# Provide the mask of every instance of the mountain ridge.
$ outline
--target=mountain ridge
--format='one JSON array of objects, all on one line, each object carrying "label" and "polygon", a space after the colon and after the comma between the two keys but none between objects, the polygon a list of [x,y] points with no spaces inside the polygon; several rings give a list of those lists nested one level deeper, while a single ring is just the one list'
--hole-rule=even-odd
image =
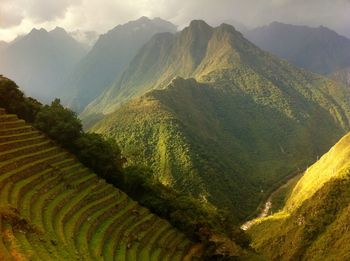
[{"label": "mountain ridge", "polygon": [[245,33],[247,38],[261,48],[275,54],[284,59],[298,66],[320,74],[328,74],[345,67],[349,66],[350,40],[347,38],[324,26],[314,27],[286,24],[278,22],[274,22],[268,25],[256,28]]},{"label": "mountain ridge", "polygon": [[71,37],[68,34],[64,29],[57,29],[49,32],[43,28],[39,29],[33,28],[29,34],[20,37],[8,44],[0,62],[0,69],[1,73],[8,76],[16,81],[28,95],[34,96],[44,102],[48,102],[55,97],[61,97],[62,92],[59,88],[60,84],[81,58],[85,55],[85,51],[83,47]]},{"label": "mountain ridge", "polygon": [[113,81],[117,79],[127,65],[142,45],[148,41],[155,33],[168,31],[172,32],[176,32],[176,26],[160,18],[150,19],[146,17],[142,17],[137,20],[129,22],[125,24],[117,26],[110,30],[106,33],[101,35],[88,54],[77,66],[68,78],[64,85],[72,89],[64,100],[70,107],[79,112],[90,102],[104,91]]},{"label": "mountain ridge", "polygon": [[[90,129],[116,139],[130,162],[141,162],[152,169],[156,178],[175,189],[192,195],[203,202],[203,206],[212,204],[219,209],[229,209],[239,221],[251,214],[259,202],[273,185],[299,168],[303,168],[312,162],[349,129],[349,89],[324,77],[301,70],[259,49],[247,40],[231,26],[225,24],[213,29],[202,21],[194,21],[191,25],[175,35],[167,34],[156,35],[143,47],[122,76],[121,81],[110,89],[106,99],[112,101],[105,107],[107,116]],[[205,50],[201,49],[191,52],[192,48],[197,47],[198,39],[208,39],[207,44],[199,43]],[[321,142],[314,143],[315,138]]]}]

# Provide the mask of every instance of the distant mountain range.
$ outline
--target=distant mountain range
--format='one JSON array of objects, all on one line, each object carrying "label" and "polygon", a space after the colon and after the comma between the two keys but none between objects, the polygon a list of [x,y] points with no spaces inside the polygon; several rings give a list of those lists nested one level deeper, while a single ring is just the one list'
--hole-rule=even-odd
[{"label": "distant mountain range", "polygon": [[105,117],[90,129],[117,139],[130,164],[137,163],[151,168],[156,178],[164,184],[184,193],[192,195],[208,207],[212,206],[229,209],[237,219],[241,220],[253,211],[265,194],[278,181],[292,172],[304,167],[324,152],[349,129],[350,90],[324,77],[301,70],[256,47],[231,26],[224,24],[213,29],[203,21],[194,21],[187,27],[177,34],[165,33],[155,35],[137,54],[120,78],[97,99],[87,107],[81,116],[96,118],[96,114]]},{"label": "distant mountain range", "polygon": [[274,22],[269,25],[257,28],[246,32],[244,36],[259,47],[289,61],[299,67],[304,68],[317,73],[324,74],[328,74],[343,68],[350,66],[350,39],[346,38],[327,28],[322,26],[316,28],[279,23],[280,22]]},{"label": "distant mountain range", "polygon": [[57,28],[49,32],[43,29],[38,30],[34,29],[27,35],[18,38],[6,46],[3,50],[0,62],[0,73],[12,78],[22,87],[26,94],[37,98],[44,102],[49,102],[56,96],[60,96],[62,91],[60,87],[69,74],[86,53],[82,45],[75,41],[63,28]]},{"label": "distant mountain range", "polygon": [[162,32],[176,32],[176,26],[159,18],[151,19],[142,16],[139,20],[129,22],[123,25],[119,25],[105,34],[100,36],[98,40],[92,49],[73,71],[64,85],[69,89],[73,89],[74,93],[68,91],[66,100],[68,104],[77,111],[81,111],[90,102],[99,95],[116,80],[139,50],[154,34]]}]

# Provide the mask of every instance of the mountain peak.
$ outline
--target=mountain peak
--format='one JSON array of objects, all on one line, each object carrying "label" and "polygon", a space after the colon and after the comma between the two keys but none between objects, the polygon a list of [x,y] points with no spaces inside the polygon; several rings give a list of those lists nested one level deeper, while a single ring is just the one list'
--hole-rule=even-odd
[{"label": "mountain peak", "polygon": [[36,35],[41,34],[48,33],[44,28],[36,29],[38,28],[33,28],[29,34],[30,35]]},{"label": "mountain peak", "polygon": [[211,26],[207,24],[204,20],[192,20],[190,23],[189,28],[201,28],[199,29],[208,28],[212,28]]},{"label": "mountain peak", "polygon": [[52,32],[51,30],[50,33],[66,33],[65,29],[61,27],[56,26],[54,30],[53,28]]},{"label": "mountain peak", "polygon": [[138,19],[134,21],[138,21],[143,22],[148,22],[152,20],[146,16],[142,16]]},{"label": "mountain peak", "polygon": [[217,28],[220,30],[232,33],[239,33],[235,28],[235,27],[229,24],[223,23]]}]

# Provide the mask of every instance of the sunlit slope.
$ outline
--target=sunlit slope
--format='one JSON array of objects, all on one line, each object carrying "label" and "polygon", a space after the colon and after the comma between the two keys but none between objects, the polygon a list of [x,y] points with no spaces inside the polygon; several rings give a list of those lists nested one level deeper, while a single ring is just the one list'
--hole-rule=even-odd
[{"label": "sunlit slope", "polygon": [[131,199],[125,194],[96,176],[81,164],[70,154],[56,145],[41,133],[13,115],[5,114],[4,110],[0,108],[0,254],[1,260],[180,260],[191,260],[199,248],[193,248],[194,244],[182,234],[170,226],[168,222],[157,217]]},{"label": "sunlit slope", "polygon": [[252,236],[254,248],[270,259],[275,260],[350,260],[350,248],[348,242],[350,238],[350,233],[349,229],[350,225],[349,213],[350,205],[350,133],[344,137],[327,153],[318,161],[307,170],[294,189],[283,211],[261,220],[248,231]]},{"label": "sunlit slope", "polygon": [[303,202],[315,194],[318,190],[324,186],[324,184],[333,178],[341,178],[348,175],[348,171],[350,168],[350,136],[349,134],[345,136],[333,147],[324,155],[323,155],[319,161],[307,169],[303,176],[297,184],[292,193],[286,204],[286,210],[292,210],[298,208]]},{"label": "sunlit slope", "polygon": [[[156,178],[165,184],[187,194],[191,194],[205,205],[212,204],[217,207],[229,209],[237,219],[243,219],[255,209],[264,195],[261,191],[268,191],[278,180],[310,162],[341,135],[342,129],[331,115],[327,113],[318,105],[310,101],[291,88],[284,91],[283,99],[290,102],[290,118],[274,107],[281,105],[277,98],[275,104],[269,106],[261,104],[263,97],[258,101],[237,89],[235,85],[202,84],[190,79],[175,78],[167,88],[151,91],[140,97],[132,100],[94,126],[92,130],[114,138],[119,142],[124,154],[128,156],[129,164],[140,164],[152,169]],[[321,97],[329,106],[333,106],[326,96]],[[315,139],[321,142],[315,143]]]},{"label": "sunlit slope", "polygon": [[141,164],[152,169],[155,177],[163,183],[179,191],[193,196],[205,205],[213,204],[220,209],[229,209],[235,217],[242,220],[254,211],[263,197],[267,195],[280,180],[293,173],[303,170],[325,152],[349,130],[350,108],[350,88],[324,77],[301,70],[253,45],[231,26],[224,24],[213,29],[203,21],[193,21],[184,30],[174,35],[168,33],[155,35],[140,51],[118,82],[85,110],[84,114],[109,114],[91,129],[117,140],[130,163]]}]

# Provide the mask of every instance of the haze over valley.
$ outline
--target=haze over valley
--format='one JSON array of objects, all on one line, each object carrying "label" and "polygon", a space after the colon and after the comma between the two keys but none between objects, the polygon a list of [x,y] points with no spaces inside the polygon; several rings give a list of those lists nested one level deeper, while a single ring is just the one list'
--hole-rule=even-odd
[{"label": "haze over valley", "polygon": [[263,5],[248,1],[169,1],[137,0],[126,3],[119,1],[64,1],[55,4],[43,1],[6,1],[0,5],[0,101],[0,260],[304,260],[350,260],[348,223],[350,162],[350,61],[349,0],[336,0],[331,7],[327,1],[268,1]]}]

